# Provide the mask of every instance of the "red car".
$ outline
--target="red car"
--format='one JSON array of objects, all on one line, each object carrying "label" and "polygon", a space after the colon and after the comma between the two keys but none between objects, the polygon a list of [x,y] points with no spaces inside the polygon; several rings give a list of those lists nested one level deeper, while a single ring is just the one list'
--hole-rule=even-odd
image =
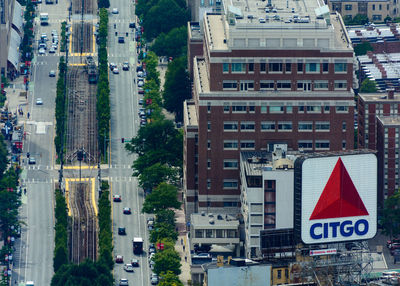
[{"label": "red car", "polygon": [[118,263],[123,263],[123,256],[121,255],[117,255],[115,260],[117,264]]},{"label": "red car", "polygon": [[121,196],[119,195],[114,195],[113,197],[113,201],[116,202],[121,202],[122,200]]}]

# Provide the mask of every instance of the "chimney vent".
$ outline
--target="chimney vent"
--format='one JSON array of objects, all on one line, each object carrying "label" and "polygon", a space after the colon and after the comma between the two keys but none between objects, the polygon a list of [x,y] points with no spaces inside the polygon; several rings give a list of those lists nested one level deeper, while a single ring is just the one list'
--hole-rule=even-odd
[{"label": "chimney vent", "polygon": [[392,88],[387,90],[388,92],[388,99],[394,99],[394,89]]}]

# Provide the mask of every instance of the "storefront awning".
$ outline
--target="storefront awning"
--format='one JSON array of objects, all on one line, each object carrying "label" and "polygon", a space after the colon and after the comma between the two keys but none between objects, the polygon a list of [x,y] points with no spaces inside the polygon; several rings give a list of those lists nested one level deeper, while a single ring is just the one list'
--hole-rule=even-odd
[{"label": "storefront awning", "polygon": [[220,245],[212,244],[209,252],[212,253],[231,253],[235,251],[235,246],[233,245]]},{"label": "storefront awning", "polygon": [[11,34],[11,38],[9,47],[8,52],[8,61],[13,65],[16,70],[18,70],[18,66],[20,54],[19,53],[19,49],[21,42],[21,38],[17,32],[12,27],[10,34]]},{"label": "storefront awning", "polygon": [[16,0],[15,2],[13,16],[12,23],[15,27],[16,28],[18,33],[22,34],[23,28],[23,12],[22,7]]}]

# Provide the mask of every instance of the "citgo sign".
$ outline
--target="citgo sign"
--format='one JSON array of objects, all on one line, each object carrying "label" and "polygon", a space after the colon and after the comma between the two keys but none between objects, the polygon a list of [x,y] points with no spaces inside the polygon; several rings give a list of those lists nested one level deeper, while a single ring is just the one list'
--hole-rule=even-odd
[{"label": "citgo sign", "polygon": [[375,236],[377,229],[377,160],[375,154],[358,154],[354,155],[319,157],[313,157],[305,159],[302,164],[301,197],[301,238],[304,243],[308,244],[336,242],[368,239]]}]

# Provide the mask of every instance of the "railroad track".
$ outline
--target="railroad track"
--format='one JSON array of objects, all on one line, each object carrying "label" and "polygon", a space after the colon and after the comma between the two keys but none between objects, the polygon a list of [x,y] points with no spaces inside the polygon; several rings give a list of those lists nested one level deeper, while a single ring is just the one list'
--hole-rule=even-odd
[{"label": "railroad track", "polygon": [[95,214],[90,202],[89,184],[85,183],[76,183],[70,194],[70,203],[72,215],[71,220],[70,245],[70,260],[74,263],[79,263],[88,258],[95,261],[97,257],[97,222]]},{"label": "railroad track", "polygon": [[72,10],[73,14],[82,14],[82,10],[83,10],[83,14],[95,14],[97,11],[97,1],[95,0],[73,0],[72,3]]},{"label": "railroad track", "polygon": [[[82,22],[74,25],[73,38],[73,53],[88,53],[92,52],[93,47],[93,26],[91,22]],[[81,41],[82,36],[83,34],[83,41]],[[83,25],[83,31],[81,30],[82,28],[82,23]]]}]

